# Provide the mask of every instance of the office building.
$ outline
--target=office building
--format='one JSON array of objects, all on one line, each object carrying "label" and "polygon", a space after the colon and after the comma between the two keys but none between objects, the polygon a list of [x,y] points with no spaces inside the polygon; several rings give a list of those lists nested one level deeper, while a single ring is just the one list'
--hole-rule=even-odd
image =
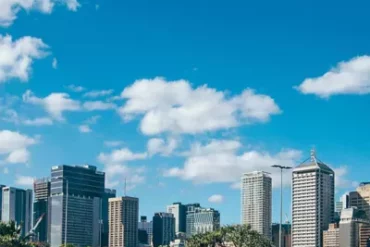
[{"label": "office building", "polygon": [[140,229],[138,229],[138,240],[139,244],[149,244],[148,234],[147,231]]},{"label": "office building", "polygon": [[[291,239],[290,241],[291,235],[291,224],[287,223],[286,224],[282,224],[282,247],[291,247]],[[275,246],[279,246],[279,232],[280,224],[274,223],[272,225],[272,242],[274,245]]]},{"label": "office building", "polygon": [[367,217],[366,213],[362,210],[357,209],[358,208],[351,208],[343,209],[341,215],[340,228],[339,232],[340,237],[339,238],[339,247],[356,247],[360,246],[360,229],[361,225],[369,225],[370,222]]},{"label": "office building", "polygon": [[186,235],[188,237],[190,237],[195,234],[215,231],[220,229],[220,213],[216,210],[212,208],[191,207],[187,213],[187,217],[186,224],[187,222]]},{"label": "office building", "polygon": [[339,224],[335,223],[331,223],[333,224],[329,224],[329,228],[323,232],[323,247],[339,247]]},{"label": "office building", "polygon": [[327,230],[330,223],[332,223],[334,218],[334,195],[335,191],[334,186],[334,171],[316,158],[315,151],[311,151],[310,161],[301,164],[294,168],[292,175],[292,245],[295,247],[313,247],[322,246],[322,235],[323,231]]},{"label": "office building", "polygon": [[187,206],[180,203],[181,202],[176,202],[171,205],[167,206],[167,213],[171,213],[174,215],[175,221],[175,230],[176,234],[183,233],[187,232],[186,231],[186,222]]},{"label": "office building", "polygon": [[49,207],[51,204],[49,203],[50,193],[50,187],[51,185],[49,179],[45,178],[35,180],[33,185],[34,191],[33,217],[33,222],[36,223],[39,218],[43,216],[42,220],[38,226],[35,231],[35,240],[39,242],[48,242],[50,236],[49,234],[50,230],[49,226],[50,218],[49,210],[51,212]]},{"label": "office building", "polygon": [[105,174],[97,170],[95,166],[86,165],[80,166],[75,166],[61,165],[52,167],[51,172],[51,192],[50,201],[51,205],[50,230],[50,243],[51,247],[59,247],[65,243],[73,244],[77,246],[88,246],[95,247],[99,246],[101,235],[100,235],[102,203],[102,199],[104,192],[104,188]]},{"label": "office building", "polygon": [[24,236],[32,229],[32,190],[28,190],[20,189],[12,187],[3,187],[2,190],[2,218],[1,216],[3,222],[7,222],[14,221],[18,225],[22,225],[21,235]]},{"label": "office building", "polygon": [[124,196],[125,197],[111,198],[109,200],[109,247],[134,247],[138,245],[138,221],[139,203],[139,199],[134,197]]},{"label": "office building", "polygon": [[[360,184],[356,191],[350,192],[348,198],[349,203],[349,207],[354,207],[365,212],[368,218],[370,219],[370,184],[369,182],[365,182]],[[370,225],[366,225],[362,224],[360,228],[360,247],[367,247],[368,240],[370,237]]]},{"label": "office building", "polygon": [[146,232],[148,236],[148,243],[146,244],[152,244],[153,230],[153,225],[152,221],[148,222],[146,216],[141,216],[140,218],[140,222],[138,224],[138,229]]},{"label": "office building", "polygon": [[2,213],[2,188],[7,187],[5,185],[1,185],[0,183],[0,222],[2,219],[1,217]]},{"label": "office building", "polygon": [[245,173],[241,179],[241,214],[242,218],[241,220],[242,224],[248,224],[255,230],[269,239],[271,239],[272,211],[272,181],[270,176],[267,172],[257,171],[255,172]]},{"label": "office building", "polygon": [[157,247],[163,245],[170,245],[170,242],[174,240],[175,238],[175,219],[173,215],[174,214],[161,212],[159,213],[155,213],[154,217],[153,218],[153,247]]},{"label": "office building", "polygon": [[115,198],[116,196],[116,190],[112,189],[105,189],[104,192],[102,200],[102,213],[101,238],[101,242],[100,246],[103,247],[108,247],[109,243],[109,214],[108,216],[109,210],[109,199],[111,198]]}]

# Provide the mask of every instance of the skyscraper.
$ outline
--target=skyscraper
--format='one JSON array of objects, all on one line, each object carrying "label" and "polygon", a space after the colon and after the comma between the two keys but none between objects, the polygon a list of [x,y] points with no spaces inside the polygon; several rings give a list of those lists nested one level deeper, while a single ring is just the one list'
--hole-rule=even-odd
[{"label": "skyscraper", "polygon": [[111,198],[115,198],[116,196],[116,190],[112,189],[105,189],[103,196],[102,203],[102,212],[101,239],[101,247],[107,247],[109,244],[109,199]]},{"label": "skyscraper", "polygon": [[132,197],[124,196],[126,197],[112,198],[109,199],[109,247],[136,247],[138,244],[138,222],[139,200],[140,199]]},{"label": "skyscraper", "polygon": [[0,222],[2,219],[1,217],[2,213],[2,188],[7,186],[3,185],[0,184]]},{"label": "skyscraper", "polygon": [[311,154],[310,162],[300,164],[293,170],[292,179],[292,243],[293,247],[313,247],[322,246],[322,232],[328,229],[329,223],[333,222],[334,216],[334,171],[322,162],[317,159],[314,150]]},{"label": "skyscraper", "polygon": [[138,229],[142,230],[147,232],[148,238],[148,244],[152,244],[153,230],[153,223],[152,221],[148,222],[146,216],[141,216],[140,218],[140,222],[138,224]]},{"label": "skyscraper", "polygon": [[247,224],[251,225],[252,229],[267,237],[267,238],[271,239],[272,210],[272,181],[270,176],[268,173],[261,171],[256,171],[254,172],[246,173],[242,176],[241,183],[241,210],[242,218],[241,220],[242,224]]},{"label": "skyscraper", "polygon": [[362,224],[368,225],[370,223],[365,212],[356,208],[348,208],[342,210],[339,231],[339,247],[356,247],[360,246],[360,228]]},{"label": "skyscraper", "polygon": [[12,187],[2,187],[2,221],[7,222],[11,221],[15,221],[17,225],[23,224],[21,233],[23,237],[27,233],[31,230],[32,218],[32,190],[28,190],[20,189]]},{"label": "skyscraper", "polygon": [[339,247],[339,233],[340,235],[339,228],[339,224],[337,223],[331,223],[333,224],[329,224],[329,228],[323,232],[323,247]]},{"label": "skyscraper", "polygon": [[43,215],[43,219],[35,231],[35,239],[39,242],[47,242],[50,236],[49,235],[50,230],[49,227],[50,226],[49,221],[50,223],[49,205],[52,205],[49,203],[50,193],[50,181],[46,178],[41,179],[34,180],[34,190],[33,219],[35,223]]},{"label": "skyscraper", "polygon": [[168,205],[167,208],[167,213],[171,213],[174,215],[175,221],[175,230],[176,234],[181,233],[179,232],[185,233],[186,231],[186,222],[187,206],[180,203],[181,202],[176,202],[171,205]]},{"label": "skyscraper", "polygon": [[172,213],[165,213],[159,212],[161,213],[155,213],[154,217],[153,218],[153,247],[157,247],[161,245],[169,245],[171,241],[175,240],[175,219]]},{"label": "skyscraper", "polygon": [[186,231],[186,237],[190,237],[195,234],[202,233],[210,232],[218,230],[220,227],[220,213],[216,210],[212,208],[190,207],[189,206],[189,211],[187,211],[187,218],[186,222],[187,226]]},{"label": "skyscraper", "polygon": [[82,166],[72,166],[63,165],[51,167],[51,195],[50,200],[51,204],[50,233],[50,243],[51,247],[58,247],[65,243],[70,243],[79,246],[90,246],[95,247],[99,246],[102,199],[104,192],[104,188],[105,174],[97,170],[95,166],[84,165]]}]

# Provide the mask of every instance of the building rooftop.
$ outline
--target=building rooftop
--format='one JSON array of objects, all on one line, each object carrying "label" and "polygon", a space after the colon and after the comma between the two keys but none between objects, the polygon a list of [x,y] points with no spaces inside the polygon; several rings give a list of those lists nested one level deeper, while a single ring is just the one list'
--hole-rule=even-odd
[{"label": "building rooftop", "polygon": [[317,159],[315,150],[311,150],[311,155],[309,161],[307,160],[294,168],[293,172],[303,171],[314,170],[319,170],[317,169],[323,170],[330,173],[334,173],[334,171],[328,166],[318,159]]}]

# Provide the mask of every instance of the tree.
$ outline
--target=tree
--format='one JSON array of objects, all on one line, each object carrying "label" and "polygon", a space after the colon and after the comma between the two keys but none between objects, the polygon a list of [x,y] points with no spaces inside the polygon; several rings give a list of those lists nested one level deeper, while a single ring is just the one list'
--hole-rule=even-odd
[{"label": "tree", "polygon": [[226,226],[217,231],[205,233],[197,234],[193,236],[187,240],[187,247],[225,247],[227,243],[232,243],[236,247],[256,247],[254,246],[263,247],[271,247],[272,245],[270,241],[262,235],[255,231],[251,229],[250,225],[233,225],[229,226]]}]

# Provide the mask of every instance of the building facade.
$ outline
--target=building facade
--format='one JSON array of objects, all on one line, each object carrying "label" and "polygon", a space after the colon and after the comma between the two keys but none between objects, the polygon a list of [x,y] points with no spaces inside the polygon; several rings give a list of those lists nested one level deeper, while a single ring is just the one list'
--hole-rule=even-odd
[{"label": "building facade", "polygon": [[109,199],[111,198],[115,198],[116,196],[116,190],[112,189],[105,189],[104,192],[102,200],[102,212],[101,239],[101,247],[108,247],[109,243]]},{"label": "building facade", "polygon": [[74,166],[62,165],[52,167],[51,172],[51,179],[50,200],[51,206],[50,229],[50,243],[51,247],[59,247],[65,243],[73,244],[77,246],[90,246],[95,247],[99,246],[101,235],[100,235],[102,203],[102,199],[104,192],[104,188],[105,174],[97,170],[95,166],[84,165],[82,166]]},{"label": "building facade", "polygon": [[360,231],[361,225],[369,225],[369,221],[365,212],[356,208],[348,208],[342,210],[340,224],[340,234],[339,243],[340,241],[339,247],[356,247],[360,246]]},{"label": "building facade", "polygon": [[139,198],[125,196],[124,197],[112,198],[109,199],[109,247],[133,247],[138,246],[138,222],[139,202]]},{"label": "building facade", "polygon": [[311,154],[310,162],[301,164],[294,169],[292,175],[292,243],[293,247],[321,247],[323,242],[322,235],[323,231],[327,230],[330,223],[332,223],[334,219],[334,195],[335,191],[334,186],[334,171],[322,162],[317,160],[314,150]]},{"label": "building facade", "polygon": [[49,242],[50,234],[49,236],[50,228],[49,229],[50,216],[51,216],[49,212],[51,212],[49,200],[50,196],[50,187],[51,185],[49,179],[45,178],[35,180],[33,185],[34,191],[33,215],[33,222],[37,222],[40,217],[44,217],[35,231],[35,240],[39,242]]},{"label": "building facade", "polygon": [[2,219],[2,188],[7,187],[5,185],[1,185],[0,183],[0,222]]},{"label": "building facade", "polygon": [[186,237],[190,237],[195,234],[215,231],[220,229],[220,213],[216,210],[212,208],[191,207],[187,213],[187,217],[186,222],[187,225],[186,230]]},{"label": "building facade", "polygon": [[170,245],[171,241],[175,240],[175,219],[173,215],[174,214],[161,212],[155,214],[153,218],[153,247],[157,247],[163,245]]},{"label": "building facade", "polygon": [[323,247],[339,247],[339,224],[333,223],[334,224],[329,224],[329,229],[323,232]]},{"label": "building facade", "polygon": [[252,228],[269,239],[271,239],[272,211],[272,181],[270,176],[267,172],[258,171],[254,172],[246,173],[241,177],[241,224],[249,224]]},{"label": "building facade", "polygon": [[141,216],[140,218],[140,222],[138,224],[138,229],[146,232],[148,236],[148,240],[147,244],[152,244],[153,232],[153,223],[152,221],[148,222],[146,216]]},{"label": "building facade", "polygon": [[32,190],[28,190],[20,189],[12,187],[2,187],[2,221],[5,222],[14,221],[18,225],[22,225],[21,235],[24,236],[32,229]]},{"label": "building facade", "polygon": [[167,206],[167,213],[171,213],[174,215],[175,221],[175,233],[177,234],[186,232],[186,222],[187,206],[180,203],[181,202],[176,202],[171,205]]},{"label": "building facade", "polygon": [[[282,247],[291,247],[291,224],[287,223],[286,224],[282,224]],[[279,232],[280,224],[273,223],[272,226],[272,242],[274,245],[275,246],[279,246]]]}]

